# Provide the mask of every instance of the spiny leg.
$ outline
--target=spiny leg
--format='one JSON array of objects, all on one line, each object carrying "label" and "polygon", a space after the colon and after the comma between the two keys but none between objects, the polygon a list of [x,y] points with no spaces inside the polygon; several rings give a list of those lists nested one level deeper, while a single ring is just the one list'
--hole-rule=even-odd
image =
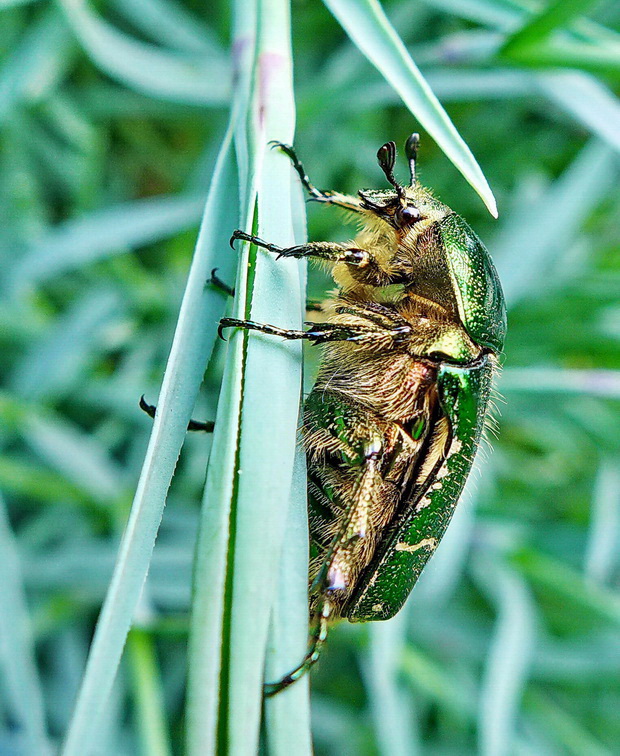
[{"label": "spiny leg", "polygon": [[267,242],[256,236],[238,230],[233,233],[230,241],[231,245],[237,239],[247,241],[276,254],[278,259],[285,257],[319,259],[331,264],[343,263],[347,264],[353,278],[360,283],[372,286],[385,286],[402,281],[402,270],[387,271],[382,268],[372,252],[356,247],[349,247],[341,244],[328,242],[311,242],[301,245],[285,248]]},{"label": "spiny leg", "polygon": [[315,613],[316,621],[314,630],[311,637],[312,639],[308,651],[299,665],[293,670],[276,682],[268,683],[264,683],[264,696],[270,697],[284,690],[302,677],[318,660],[328,635],[328,622],[332,610],[332,606],[327,595],[323,595],[323,598],[318,607]]},{"label": "spiny leg", "polygon": [[[198,431],[210,433],[214,432],[214,421],[208,421],[204,422],[200,421],[190,420],[187,427],[187,431]],[[156,406],[146,403],[144,395],[142,395],[139,402],[140,408],[153,419],[155,418],[156,410]]]},{"label": "spiny leg", "polygon": [[381,452],[381,440],[377,437],[372,439],[365,445],[363,467],[350,505],[346,512],[343,524],[333,540],[311,589],[320,596],[314,615],[316,620],[308,651],[298,666],[278,681],[264,684],[265,696],[272,696],[285,689],[302,677],[319,659],[328,635],[328,622],[333,609],[332,602],[330,598],[331,592],[349,588],[349,570],[347,566],[347,551],[353,541],[365,537],[369,509],[372,502]]},{"label": "spiny leg", "polygon": [[246,241],[276,254],[278,259],[285,257],[301,258],[308,257],[320,259],[333,263],[342,262],[363,267],[370,264],[372,257],[367,251],[357,248],[346,247],[338,243],[324,242],[311,242],[286,248],[267,242],[256,236],[248,234],[240,230],[235,230],[230,239],[231,247],[236,239]]},{"label": "spiny leg", "polygon": [[327,204],[335,205],[353,211],[361,212],[361,203],[358,197],[347,195],[332,191],[319,190],[311,183],[307,174],[293,147],[290,145],[277,141],[271,141],[270,144],[273,148],[278,148],[288,156],[294,169],[297,173],[303,186],[310,195],[311,200]]},{"label": "spiny leg", "polygon": [[248,330],[253,330],[271,335],[276,335],[288,340],[308,340],[316,344],[337,341],[346,341],[362,343],[371,347],[379,342],[390,346],[395,338],[400,339],[403,335],[402,329],[395,329],[391,331],[386,329],[355,324],[348,325],[328,322],[324,323],[318,323],[308,322],[310,329],[306,331],[291,329],[286,329],[267,324],[263,324],[248,320],[240,320],[232,318],[222,318],[218,328],[219,337],[223,339],[223,329],[230,327],[236,327]]}]

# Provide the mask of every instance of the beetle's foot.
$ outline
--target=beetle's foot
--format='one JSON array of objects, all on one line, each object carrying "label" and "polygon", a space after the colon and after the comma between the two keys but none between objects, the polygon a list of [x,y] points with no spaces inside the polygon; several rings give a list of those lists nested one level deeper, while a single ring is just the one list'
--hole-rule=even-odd
[{"label": "beetle's foot", "polygon": [[214,268],[211,273],[208,283],[210,284],[224,293],[234,298],[235,293],[235,289],[227,284],[221,279],[217,275],[218,268]]},{"label": "beetle's foot", "polygon": [[294,683],[310,670],[313,665],[317,662],[327,638],[328,628],[328,620],[332,610],[332,606],[328,598],[324,597],[319,609],[317,612],[318,621],[313,634],[313,639],[307,653],[301,663],[293,670],[278,681],[264,684],[264,696],[269,697],[275,695],[288,687]]},{"label": "beetle's foot", "polygon": [[[200,421],[190,420],[187,427],[187,431],[197,431],[211,433],[214,431],[214,421]],[[139,401],[139,405],[142,410],[152,418],[155,418],[156,410],[156,406],[147,403],[143,394]]]},{"label": "beetle's foot", "polygon": [[234,231],[230,239],[230,246],[234,249],[234,241],[239,240],[245,241],[272,252],[277,253],[283,252],[283,248],[277,245],[268,243],[256,236],[247,233],[239,229]]}]

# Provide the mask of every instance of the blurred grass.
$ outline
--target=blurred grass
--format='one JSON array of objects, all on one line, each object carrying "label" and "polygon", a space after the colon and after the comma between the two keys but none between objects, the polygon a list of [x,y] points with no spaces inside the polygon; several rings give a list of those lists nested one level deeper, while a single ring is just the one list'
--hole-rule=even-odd
[{"label": "blurred grass", "polygon": [[[470,487],[450,531],[402,614],[391,623],[336,628],[313,680],[313,733],[317,754],[616,753],[620,742],[620,497],[620,304],[620,201],[617,194],[620,121],[617,3],[526,3],[503,0],[384,2],[388,19],[479,163],[498,201],[500,220],[496,223],[431,138],[423,133],[420,177],[475,227],[496,257],[510,301],[499,440]],[[42,754],[48,740],[56,750],[67,733],[101,603],[105,598],[151,431],[178,449],[205,362],[209,364],[194,415],[214,418],[227,350],[215,340],[215,322],[228,303],[220,292],[204,288],[206,311],[185,323],[193,335],[176,357],[184,407],[171,383],[167,421],[154,429],[136,407],[140,394],[155,402],[173,336],[202,210],[224,133],[232,83],[229,4],[164,0],[5,2],[0,3],[0,200],[2,209],[0,331],[2,363],[0,403],[0,484],[9,518],[0,533],[5,559],[0,654],[0,752]],[[210,438],[188,437],[176,469],[142,597],[126,607],[135,624],[110,697],[97,687],[99,726],[83,723],[99,754],[181,753],[189,724],[184,715],[193,556]],[[294,2],[292,21],[297,120],[295,142],[315,184],[347,191],[383,184],[373,155],[384,140],[401,142],[418,124],[321,3]],[[212,247],[221,275],[232,284],[237,256],[225,246],[238,210],[231,157],[196,252],[204,262],[194,281],[196,295],[213,265],[204,245]],[[350,234],[335,211],[310,207],[309,238],[340,240]],[[284,749],[285,698],[267,713],[266,749]],[[288,304],[276,302],[275,268],[261,283],[266,318],[285,317]],[[276,626],[267,652],[271,671],[293,650]],[[309,269],[309,299],[318,299],[331,284],[319,270]],[[158,481],[157,507],[161,507],[177,455],[172,449]],[[115,663],[107,653],[100,659],[111,687]],[[251,160],[237,137],[237,168]],[[317,353],[308,349],[308,385]],[[253,445],[274,432],[257,430]],[[148,566],[148,548],[134,587]],[[206,594],[205,619],[213,619]]]}]

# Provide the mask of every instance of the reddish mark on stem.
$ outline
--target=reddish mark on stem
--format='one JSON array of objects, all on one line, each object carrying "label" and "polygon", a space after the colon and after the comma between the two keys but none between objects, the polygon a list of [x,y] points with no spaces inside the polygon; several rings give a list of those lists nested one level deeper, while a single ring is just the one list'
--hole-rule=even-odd
[{"label": "reddish mark on stem", "polygon": [[273,84],[278,82],[280,75],[286,71],[287,65],[287,61],[285,57],[279,53],[269,52],[265,52],[260,54],[258,61],[259,77],[259,105],[258,114],[260,127],[264,127],[264,119],[266,107]]}]

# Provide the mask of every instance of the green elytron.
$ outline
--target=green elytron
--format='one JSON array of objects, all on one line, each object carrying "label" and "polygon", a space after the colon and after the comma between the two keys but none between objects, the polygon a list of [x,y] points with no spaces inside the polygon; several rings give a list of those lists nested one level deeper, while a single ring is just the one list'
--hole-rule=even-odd
[{"label": "green elytron", "polygon": [[220,327],[234,326],[325,345],[317,381],[304,406],[303,436],[308,459],[310,528],[312,547],[310,574],[311,612],[315,623],[311,645],[302,663],[282,680],[267,685],[266,692],[272,695],[296,680],[316,661],[326,637],[328,620],[340,617],[353,621],[386,620],[398,612],[445,532],[472,465],[485,422],[492,380],[505,337],[506,315],[501,286],[487,250],[464,220],[417,182],[414,174],[419,135],[413,134],[405,146],[411,174],[410,186],[401,186],[394,177],[395,145],[390,141],[378,151],[379,164],[393,189],[360,191],[357,197],[316,190],[291,147],[277,144],[288,156],[313,200],[347,209],[357,217],[361,231],[347,244],[315,242],[284,249],[237,230],[233,236],[285,257],[311,257],[330,264],[339,291],[322,306],[324,322],[311,323],[307,331],[288,331],[274,326],[225,318]]}]

